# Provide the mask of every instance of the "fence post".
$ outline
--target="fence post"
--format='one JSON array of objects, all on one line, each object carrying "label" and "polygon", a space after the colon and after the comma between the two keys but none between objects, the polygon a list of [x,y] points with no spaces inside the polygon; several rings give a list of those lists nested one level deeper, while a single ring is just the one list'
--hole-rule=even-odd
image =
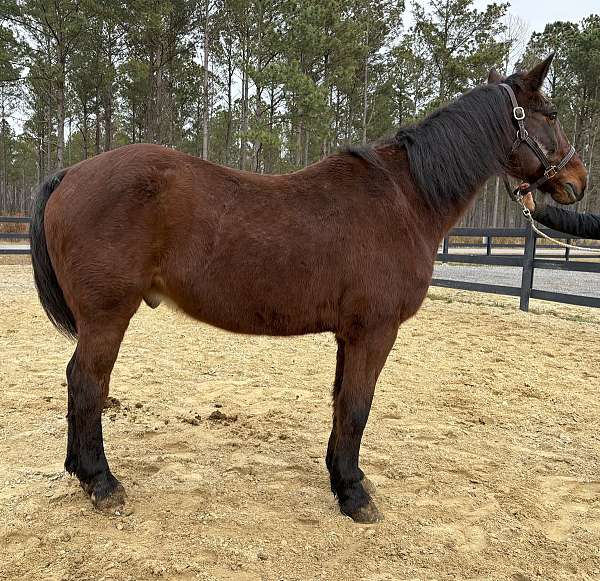
[{"label": "fence post", "polygon": [[523,311],[528,312],[531,292],[533,284],[534,268],[533,262],[534,262],[536,246],[536,237],[531,224],[529,222],[526,227],[526,235],[523,261],[520,302],[520,309]]},{"label": "fence post", "polygon": [[449,249],[449,238],[447,235],[443,240],[442,259],[442,263],[446,263]]},{"label": "fence post", "polygon": [[[565,261],[568,262],[570,258],[570,249],[569,247],[565,247]],[[570,238],[566,240],[566,242],[567,244],[571,244],[571,240]]]},{"label": "fence post", "polygon": [[486,246],[486,250],[487,256],[491,256],[492,250],[492,236],[488,236],[487,239]]}]

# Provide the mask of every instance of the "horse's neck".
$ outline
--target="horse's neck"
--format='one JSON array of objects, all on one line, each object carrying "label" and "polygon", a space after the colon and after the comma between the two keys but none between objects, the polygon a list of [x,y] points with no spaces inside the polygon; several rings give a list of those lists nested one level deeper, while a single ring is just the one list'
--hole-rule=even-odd
[{"label": "horse's neck", "polygon": [[[390,154],[398,160],[396,167],[402,172],[401,181],[410,181],[418,193],[423,205],[429,209],[429,218],[435,221],[438,230],[442,235],[456,223],[472,204],[476,195],[494,174],[503,170],[504,165],[502,161],[508,155],[514,135],[510,127],[511,121],[504,111],[505,103],[496,100],[497,94],[486,86],[467,93],[414,126],[400,129],[397,134],[395,145],[389,148]],[[471,117],[472,121],[467,124],[465,120]],[[407,160],[410,156],[412,164]]]},{"label": "horse's neck", "polygon": [[453,202],[449,207],[446,213],[441,214],[438,219],[439,221],[440,239],[444,237],[450,229],[454,227],[459,222],[462,217],[475,202],[476,198],[484,186],[485,182],[493,176],[489,176],[487,179],[473,187],[464,198]]},{"label": "horse's neck", "polygon": [[431,230],[438,243],[461,218],[473,203],[486,182],[492,175],[483,177],[480,181],[472,186],[464,197],[452,201],[443,211],[430,208],[426,203],[419,191],[417,185],[411,175],[409,162],[405,152],[401,149],[394,152],[388,149],[387,162],[398,184],[398,195],[402,195],[414,209],[424,228]]}]

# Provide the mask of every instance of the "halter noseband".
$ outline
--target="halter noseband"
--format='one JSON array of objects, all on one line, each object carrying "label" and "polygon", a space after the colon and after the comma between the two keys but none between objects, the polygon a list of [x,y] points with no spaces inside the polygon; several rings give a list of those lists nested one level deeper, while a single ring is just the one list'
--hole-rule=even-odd
[{"label": "halter noseband", "polygon": [[524,123],[525,117],[525,111],[523,107],[519,106],[516,96],[512,88],[508,84],[500,83],[499,86],[506,90],[510,98],[513,107],[512,111],[513,117],[516,121],[518,126],[517,135],[511,150],[511,156],[524,142],[532,150],[544,166],[544,172],[542,176],[532,184],[522,184],[512,192],[506,178],[505,179],[505,186],[507,190],[513,197],[518,193],[524,195],[534,190],[557,175],[569,162],[575,154],[575,150],[572,145],[568,152],[558,164],[554,165],[548,158],[536,141],[530,137]]}]

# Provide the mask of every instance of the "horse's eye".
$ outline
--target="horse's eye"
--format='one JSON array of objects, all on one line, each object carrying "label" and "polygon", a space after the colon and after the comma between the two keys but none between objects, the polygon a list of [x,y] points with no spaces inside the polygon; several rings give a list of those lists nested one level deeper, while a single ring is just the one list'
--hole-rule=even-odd
[{"label": "horse's eye", "polygon": [[557,112],[552,112],[547,115],[549,119],[554,121],[555,120],[557,119]]}]

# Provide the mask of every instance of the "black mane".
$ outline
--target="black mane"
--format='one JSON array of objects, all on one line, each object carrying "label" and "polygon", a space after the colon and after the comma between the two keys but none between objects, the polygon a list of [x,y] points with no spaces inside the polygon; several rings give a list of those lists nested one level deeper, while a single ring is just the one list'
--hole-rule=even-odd
[{"label": "black mane", "polygon": [[[505,167],[507,156],[514,138],[516,129],[509,112],[507,97],[499,85],[489,84],[475,88],[447,106],[436,111],[417,124],[401,128],[393,139],[383,143],[405,148],[408,156],[412,176],[430,208],[444,212],[451,206],[462,201],[488,178],[501,172]],[[373,146],[346,150],[351,155],[359,157],[378,167],[382,162],[375,164],[376,151]]]}]

